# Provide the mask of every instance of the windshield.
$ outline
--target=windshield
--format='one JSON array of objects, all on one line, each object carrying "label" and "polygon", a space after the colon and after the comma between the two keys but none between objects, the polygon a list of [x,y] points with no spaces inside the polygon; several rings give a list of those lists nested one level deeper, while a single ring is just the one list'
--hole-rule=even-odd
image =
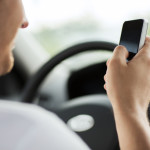
[{"label": "windshield", "polygon": [[120,36],[122,25],[125,20],[128,20],[140,18],[146,18],[148,21],[150,17],[150,1],[148,0],[115,0],[23,0],[25,7],[26,12],[30,25],[28,29],[34,36],[43,47],[47,51],[52,55],[54,55],[65,48],[78,43],[88,41],[100,41],[100,40],[113,42],[118,43]]}]

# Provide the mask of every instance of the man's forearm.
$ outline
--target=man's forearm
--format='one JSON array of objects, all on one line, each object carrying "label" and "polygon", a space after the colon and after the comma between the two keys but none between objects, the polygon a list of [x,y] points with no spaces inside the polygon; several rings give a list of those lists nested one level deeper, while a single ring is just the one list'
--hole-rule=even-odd
[{"label": "man's forearm", "polygon": [[142,111],[142,113],[139,111],[133,112],[132,110],[131,112],[122,110],[114,110],[114,112],[116,124],[119,140],[121,150],[150,150],[150,128],[147,116]]}]

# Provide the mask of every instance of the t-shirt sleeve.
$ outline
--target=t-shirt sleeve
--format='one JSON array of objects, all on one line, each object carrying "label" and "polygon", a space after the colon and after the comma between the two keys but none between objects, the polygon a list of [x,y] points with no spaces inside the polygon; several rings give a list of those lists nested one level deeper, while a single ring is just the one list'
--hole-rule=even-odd
[{"label": "t-shirt sleeve", "polygon": [[0,104],[0,138],[0,149],[7,150],[89,150],[88,146],[81,140],[81,138],[72,131],[65,125],[63,121],[54,114],[43,109],[37,106],[32,105],[13,102],[9,102],[1,101]]}]

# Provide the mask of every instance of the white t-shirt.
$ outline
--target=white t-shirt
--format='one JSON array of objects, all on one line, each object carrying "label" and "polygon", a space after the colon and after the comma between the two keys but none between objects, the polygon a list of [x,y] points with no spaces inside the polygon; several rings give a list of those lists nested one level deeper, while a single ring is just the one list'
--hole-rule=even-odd
[{"label": "white t-shirt", "polygon": [[88,146],[73,132],[69,129],[67,127],[56,115],[37,106],[29,104],[24,104],[16,102],[2,101],[0,101],[0,150],[89,150]]}]

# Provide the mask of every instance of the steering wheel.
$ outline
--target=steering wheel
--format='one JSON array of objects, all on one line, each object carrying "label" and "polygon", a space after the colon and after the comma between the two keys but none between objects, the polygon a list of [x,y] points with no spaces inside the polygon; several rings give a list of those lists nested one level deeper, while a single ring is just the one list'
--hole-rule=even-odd
[{"label": "steering wheel", "polygon": [[[68,124],[70,128],[71,128],[88,144],[91,149],[96,150],[119,150],[117,135],[115,125],[112,108],[110,104],[106,95],[91,95],[89,96],[84,96],[73,99],[65,102],[54,110],[49,110],[53,111]],[[33,103],[33,101],[39,88],[39,87],[47,75],[60,63],[64,60],[72,56],[81,52],[95,50],[106,50],[111,51],[118,45],[113,43],[100,41],[97,41],[93,42],[87,42],[75,45],[66,49],[51,59],[39,69],[35,75],[33,75],[25,87],[23,91],[22,97],[21,100],[22,102]]]}]

